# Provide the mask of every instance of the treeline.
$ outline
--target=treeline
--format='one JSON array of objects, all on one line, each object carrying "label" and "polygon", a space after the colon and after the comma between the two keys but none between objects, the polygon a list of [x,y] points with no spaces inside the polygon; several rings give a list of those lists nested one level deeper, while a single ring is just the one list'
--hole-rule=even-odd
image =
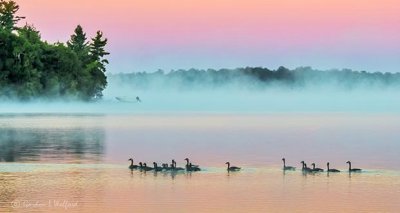
[{"label": "treeline", "polygon": [[5,0],[0,0],[0,99],[6,99],[29,100],[34,98],[55,99],[53,98],[69,99],[90,100],[97,99],[102,97],[102,92],[107,85],[106,70],[105,66],[108,62],[104,57],[110,53],[104,51],[107,43],[107,39],[103,37],[103,33],[99,30],[95,37],[88,41],[86,35],[81,26],[77,26],[69,41],[65,43],[58,42],[54,44],[47,43],[41,39],[40,32],[31,25],[26,25],[18,28],[17,23],[26,17],[16,16],[19,7],[15,1]]},{"label": "treeline", "polygon": [[125,73],[109,75],[109,80],[111,84],[127,85],[135,89],[179,89],[183,90],[198,89],[234,88],[245,89],[256,89],[269,88],[275,86],[288,89],[316,88],[349,89],[355,89],[359,88],[366,89],[375,89],[396,88],[400,89],[400,73],[383,73],[379,72],[371,73],[363,71],[354,71],[349,69],[337,70],[328,70],[322,71],[313,69],[310,67],[301,67],[291,70],[284,67],[280,67],[275,70],[259,67],[245,67],[247,68],[227,69],[216,70],[212,69],[204,70],[195,69],[185,70],[173,70],[169,72],[165,72],[161,70],[151,73],[142,72],[136,73]]}]

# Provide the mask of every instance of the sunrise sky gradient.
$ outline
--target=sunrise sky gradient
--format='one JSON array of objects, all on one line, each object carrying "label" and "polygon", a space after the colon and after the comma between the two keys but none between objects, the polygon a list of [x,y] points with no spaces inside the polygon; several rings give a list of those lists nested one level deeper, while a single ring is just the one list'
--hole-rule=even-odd
[{"label": "sunrise sky gradient", "polygon": [[395,0],[225,0],[16,0],[21,7],[19,14],[27,17],[26,22],[34,24],[41,32],[43,38],[51,42],[68,40],[77,24],[81,24],[90,37],[100,28],[109,40],[110,61],[109,72],[116,73],[121,72],[166,70],[184,68],[231,68],[249,66],[262,66],[270,68],[276,68],[281,65],[291,68],[302,66],[312,66],[319,69],[342,68],[371,71],[400,72],[400,1]]}]

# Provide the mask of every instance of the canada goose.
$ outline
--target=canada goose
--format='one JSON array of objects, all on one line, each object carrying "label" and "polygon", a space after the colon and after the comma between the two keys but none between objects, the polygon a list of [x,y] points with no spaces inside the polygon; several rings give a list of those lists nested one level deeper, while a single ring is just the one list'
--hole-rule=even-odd
[{"label": "canada goose", "polygon": [[156,171],[161,171],[164,169],[162,167],[158,167],[157,163],[155,162],[153,162],[154,169],[153,167],[154,171],[158,172]]},{"label": "canada goose", "polygon": [[226,162],[227,166],[227,171],[238,171],[242,169],[240,167],[232,166],[231,168],[230,163],[230,162]]},{"label": "canada goose", "polygon": [[172,165],[171,163],[172,167],[172,170],[175,171],[179,171],[186,170],[184,168],[180,167],[176,167],[176,161],[174,160],[172,160]]},{"label": "canada goose", "polygon": [[358,168],[352,168],[351,166],[351,162],[349,161],[345,162],[349,164],[349,170],[347,171],[352,172],[361,172],[362,170]]},{"label": "canada goose", "polygon": [[186,161],[186,167],[190,166],[188,165],[191,164],[191,166],[193,168],[199,167],[199,165],[194,165],[190,163],[190,162],[188,158],[183,159]]},{"label": "canada goose", "polygon": [[201,171],[201,170],[198,165],[194,165],[190,162],[188,158],[183,159],[186,161],[186,166],[185,166],[187,171]]},{"label": "canada goose", "polygon": [[132,169],[137,169],[140,167],[137,165],[133,165],[133,159],[131,158],[127,161],[131,161],[131,163],[129,167],[129,169],[134,170]]},{"label": "canada goose", "polygon": [[301,161],[302,165],[302,171],[305,172],[311,172],[312,170],[311,169],[307,167],[306,163],[303,161]]},{"label": "canada goose", "polygon": [[313,168],[312,169],[313,172],[323,172],[324,170],[320,168],[315,168],[315,163],[312,163]]},{"label": "canada goose", "polygon": [[191,172],[194,171],[195,172],[196,171],[200,171],[202,170],[198,167],[193,167],[192,163],[188,163],[190,164],[186,167],[186,170]]},{"label": "canada goose", "polygon": [[286,158],[282,158],[282,159],[284,165],[283,166],[283,170],[290,170],[294,171],[295,169],[295,167],[290,166],[286,166],[285,159]]},{"label": "canada goose", "polygon": [[173,169],[172,165],[172,163],[170,168],[167,163],[163,163],[165,164],[162,164],[162,169],[168,171]]},{"label": "canada goose", "polygon": [[146,163],[143,163],[143,165],[142,169],[145,171],[149,171],[154,169],[155,168],[148,167]]},{"label": "canada goose", "polygon": [[340,170],[334,169],[330,169],[329,165],[331,164],[328,162],[327,163],[327,172],[340,172]]}]

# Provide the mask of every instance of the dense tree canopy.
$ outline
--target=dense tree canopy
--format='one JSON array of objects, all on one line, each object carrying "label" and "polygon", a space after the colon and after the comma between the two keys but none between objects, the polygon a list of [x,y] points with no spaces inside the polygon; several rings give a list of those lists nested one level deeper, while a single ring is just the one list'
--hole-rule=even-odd
[{"label": "dense tree canopy", "polygon": [[349,69],[335,70],[326,70],[322,71],[313,69],[310,67],[301,67],[291,70],[284,67],[280,67],[275,70],[259,67],[245,67],[247,68],[226,69],[214,70],[216,69],[201,70],[197,69],[181,70],[173,70],[169,72],[165,72],[161,70],[151,73],[142,72],[134,73],[125,73],[108,75],[110,84],[127,85],[136,90],[148,90],[153,89],[189,91],[194,89],[199,90],[213,90],[221,88],[234,88],[244,90],[276,89],[295,90],[301,91],[307,89],[318,92],[324,89],[342,90],[347,91],[361,89],[364,91],[375,90],[385,90],[394,89],[398,90],[400,87],[400,73],[387,73],[377,72],[373,73],[362,71],[354,71]]},{"label": "dense tree canopy", "polygon": [[32,26],[27,24],[22,27],[17,27],[17,22],[24,17],[16,16],[19,7],[14,1],[6,0],[0,0],[0,98],[24,100],[29,100],[35,98],[47,98],[51,99],[55,98],[89,100],[97,99],[102,97],[102,92],[107,85],[106,72],[105,66],[108,62],[104,57],[110,54],[104,50],[107,43],[107,39],[103,38],[103,33],[99,30],[95,37],[88,41],[86,34],[80,25],[77,26],[71,38],[66,44],[62,43],[49,44],[41,39],[40,32]]}]

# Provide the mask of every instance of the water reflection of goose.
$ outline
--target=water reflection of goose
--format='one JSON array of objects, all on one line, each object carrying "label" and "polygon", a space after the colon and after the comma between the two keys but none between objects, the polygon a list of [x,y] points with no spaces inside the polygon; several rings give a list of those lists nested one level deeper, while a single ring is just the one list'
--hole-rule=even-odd
[{"label": "water reflection of goose", "polygon": [[283,170],[293,170],[291,171],[295,170],[295,167],[290,166],[286,166],[285,159],[286,158],[282,158],[283,164]]},{"label": "water reflection of goose", "polygon": [[225,164],[227,164],[227,171],[238,171],[242,169],[239,167],[234,166],[230,166],[230,162],[226,162]]},{"label": "water reflection of goose", "polygon": [[315,163],[312,163],[312,168],[313,166],[312,171],[315,172],[323,172],[324,170],[320,168],[316,168],[315,165]]},{"label": "water reflection of goose", "polygon": [[305,172],[311,172],[312,170],[306,166],[308,165],[303,161],[301,161],[302,165],[302,171]]},{"label": "water reflection of goose", "polygon": [[352,172],[361,172],[362,170],[358,168],[352,168],[351,163],[350,161],[345,162],[349,164],[349,170],[347,171]]},{"label": "water reflection of goose", "polygon": [[330,169],[329,165],[331,164],[328,162],[327,163],[327,172],[340,172],[340,170],[334,169]]},{"label": "water reflection of goose", "polygon": [[131,161],[131,163],[129,167],[129,169],[134,170],[132,169],[137,169],[140,167],[137,165],[133,165],[133,159],[131,158],[127,161]]}]

